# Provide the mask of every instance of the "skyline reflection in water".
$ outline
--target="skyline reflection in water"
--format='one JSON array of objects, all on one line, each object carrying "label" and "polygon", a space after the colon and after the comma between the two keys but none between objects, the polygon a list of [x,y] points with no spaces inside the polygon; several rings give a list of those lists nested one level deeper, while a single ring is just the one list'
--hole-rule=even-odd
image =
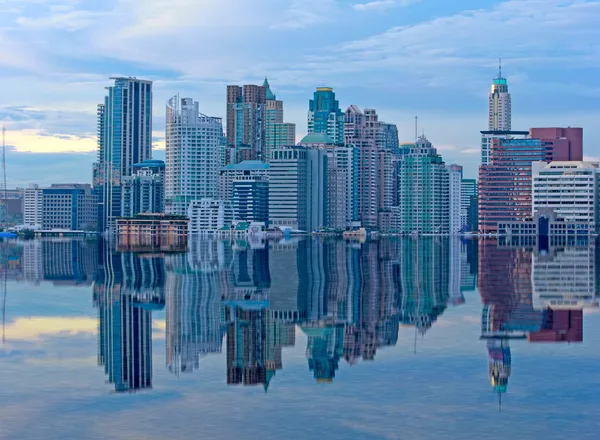
[{"label": "skyline reflection in water", "polygon": [[203,374],[215,364],[209,359],[221,360],[219,371],[221,386],[261,386],[265,392],[292,379],[285,375],[275,383],[273,379],[285,371],[286,359],[297,348],[304,350],[304,374],[321,384],[343,381],[336,376],[342,365],[365,364],[365,375],[375,368],[379,354],[399,344],[399,331],[411,333],[411,351],[415,353],[441,317],[451,309],[480,310],[480,332],[462,336],[480,341],[482,362],[487,361],[488,384],[500,399],[509,391],[509,381],[521,372],[513,369],[511,345],[521,340],[531,345],[582,343],[585,312],[598,309],[598,254],[595,242],[554,243],[535,240],[466,240],[448,238],[388,239],[359,243],[325,239],[299,239],[264,243],[191,240],[187,252],[116,251],[109,242],[59,239],[2,242],[2,277],[10,283],[2,299],[11,298],[3,308],[3,351],[0,363],[9,361],[22,319],[35,317],[35,313],[15,315],[10,311],[23,284],[53,287],[57,292],[70,287],[88,288],[97,319],[97,366],[103,369],[109,389],[117,393],[140,391],[153,394],[162,388],[154,383],[154,376],[165,371],[173,380]]}]

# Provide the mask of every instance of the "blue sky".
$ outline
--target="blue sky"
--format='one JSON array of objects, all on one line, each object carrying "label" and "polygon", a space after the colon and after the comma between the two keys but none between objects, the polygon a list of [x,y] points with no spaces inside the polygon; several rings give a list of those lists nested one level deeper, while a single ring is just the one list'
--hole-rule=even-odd
[{"label": "blue sky", "polygon": [[[259,83],[267,75],[274,91],[285,103],[287,121],[296,123],[299,138],[305,133],[308,101],[315,86],[333,86],[343,107],[353,104],[378,110],[381,119],[399,125],[401,140],[412,141],[414,116],[419,115],[422,128],[447,161],[464,164],[466,176],[475,176],[479,158],[479,130],[486,128],[487,91],[497,71],[497,58],[501,56],[513,99],[513,129],[555,125],[584,127],[585,156],[600,157],[599,95],[600,2],[579,0],[463,0],[456,2],[441,0],[65,0],[0,0],[0,123],[7,126],[9,187],[34,181],[45,184],[61,181],[90,182],[95,146],[95,107],[102,99],[110,75],[130,75],[154,80],[154,133],[158,150],[163,147],[165,100],[177,93],[200,100],[202,112],[220,117],[225,115],[225,86],[231,83]],[[156,151],[156,157],[164,157],[164,151]]]}]

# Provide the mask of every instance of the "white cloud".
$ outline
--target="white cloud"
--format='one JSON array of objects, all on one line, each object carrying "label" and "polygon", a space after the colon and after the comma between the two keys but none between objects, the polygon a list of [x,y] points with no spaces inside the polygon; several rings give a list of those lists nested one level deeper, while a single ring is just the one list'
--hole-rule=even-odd
[{"label": "white cloud", "polygon": [[281,21],[271,26],[274,29],[301,29],[331,21],[333,17],[338,10],[338,6],[336,0],[292,0],[291,5]]},{"label": "white cloud", "polygon": [[360,11],[380,11],[395,7],[401,7],[408,6],[418,2],[422,0],[376,0],[370,2],[354,4],[353,9]]}]

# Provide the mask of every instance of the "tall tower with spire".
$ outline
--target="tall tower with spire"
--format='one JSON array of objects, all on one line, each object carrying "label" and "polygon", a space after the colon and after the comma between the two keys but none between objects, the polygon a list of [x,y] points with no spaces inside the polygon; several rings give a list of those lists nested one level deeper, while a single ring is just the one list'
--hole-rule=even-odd
[{"label": "tall tower with spire", "polygon": [[265,127],[265,138],[266,148],[265,161],[269,161],[270,157],[270,152],[275,149],[295,145],[296,126],[292,123],[284,123],[284,114],[283,101],[277,99],[275,94],[271,91],[269,83],[266,76],[262,86],[266,91],[266,104]]},{"label": "tall tower with spire", "polygon": [[498,77],[493,80],[488,98],[488,122],[490,131],[511,131],[511,96],[508,90],[507,79],[502,76],[502,72],[501,59],[499,61],[499,70]]}]

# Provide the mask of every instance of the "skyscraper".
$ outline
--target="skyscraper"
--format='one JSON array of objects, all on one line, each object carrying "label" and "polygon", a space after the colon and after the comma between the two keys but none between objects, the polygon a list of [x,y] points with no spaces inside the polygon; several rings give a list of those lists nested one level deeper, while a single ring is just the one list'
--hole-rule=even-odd
[{"label": "skyscraper", "polygon": [[423,134],[414,144],[405,144],[400,166],[399,176],[400,198],[400,231],[406,233],[448,233],[450,225],[449,216],[449,173],[442,158]]},{"label": "skyscraper", "polygon": [[177,96],[170,99],[166,107],[166,177],[166,212],[172,214],[186,215],[191,201],[200,199],[217,197],[219,188],[219,172],[223,164],[222,160],[225,142],[221,118],[207,116],[199,112],[199,103],[190,98],[181,98]]},{"label": "skyscraper", "polygon": [[295,144],[295,135],[296,127],[294,123],[284,123],[284,114],[283,101],[276,99],[276,95],[272,93],[266,77],[262,87],[266,88],[266,106],[265,129],[265,140],[266,148],[264,160],[268,161],[270,157],[270,152],[274,149],[286,146],[290,146]]},{"label": "skyscraper", "polygon": [[313,99],[309,101],[308,124],[308,134],[319,133],[327,134],[335,143],[339,145],[344,143],[344,114],[341,110],[332,88],[326,87],[318,87],[315,92]]},{"label": "skyscraper", "polygon": [[307,149],[300,147],[289,147],[271,151],[271,155],[269,175],[269,219],[274,226],[287,227],[294,229],[307,230],[308,224],[308,193],[307,170],[308,166]]},{"label": "skyscraper", "polygon": [[498,77],[494,79],[488,97],[488,120],[489,130],[496,131],[511,131],[511,96],[508,90],[507,80],[502,76],[501,65],[500,63]]},{"label": "skyscraper", "polygon": [[[477,183],[476,179],[462,179],[461,186],[461,229],[465,227],[471,232],[477,230],[476,225],[469,219],[477,219],[477,205],[476,201],[477,197]],[[476,212],[471,212],[473,210]]]},{"label": "skyscraper", "polygon": [[134,166],[134,174],[123,178],[123,184],[122,211],[123,215],[131,217],[140,213],[164,213],[165,164],[162,160],[148,160]]},{"label": "skyscraper", "polygon": [[94,182],[95,192],[99,200],[99,230],[105,232],[114,232],[115,220],[122,215],[122,178],[133,174],[133,165],[152,158],[152,82],[130,77],[118,77],[113,79],[115,84],[107,88],[108,94],[105,98],[104,103],[99,105],[97,114],[98,122],[98,161],[94,166]]},{"label": "skyscraper", "polygon": [[234,149],[236,163],[245,160],[266,160],[266,148],[265,123],[267,104],[267,87],[254,85],[246,85],[242,86],[230,85],[227,88],[227,146]]},{"label": "skyscraper", "polygon": [[462,226],[461,221],[461,202],[462,192],[461,188],[462,184],[462,173],[463,171],[462,166],[454,164],[447,166],[449,177],[449,199],[450,227],[449,234],[456,234],[460,232]]},{"label": "skyscraper", "polygon": [[479,166],[479,228],[485,232],[496,232],[498,221],[510,221],[523,220],[532,214],[532,161],[579,161],[583,160],[582,143],[582,128],[531,128],[529,139],[494,139],[492,143],[490,164]]}]

